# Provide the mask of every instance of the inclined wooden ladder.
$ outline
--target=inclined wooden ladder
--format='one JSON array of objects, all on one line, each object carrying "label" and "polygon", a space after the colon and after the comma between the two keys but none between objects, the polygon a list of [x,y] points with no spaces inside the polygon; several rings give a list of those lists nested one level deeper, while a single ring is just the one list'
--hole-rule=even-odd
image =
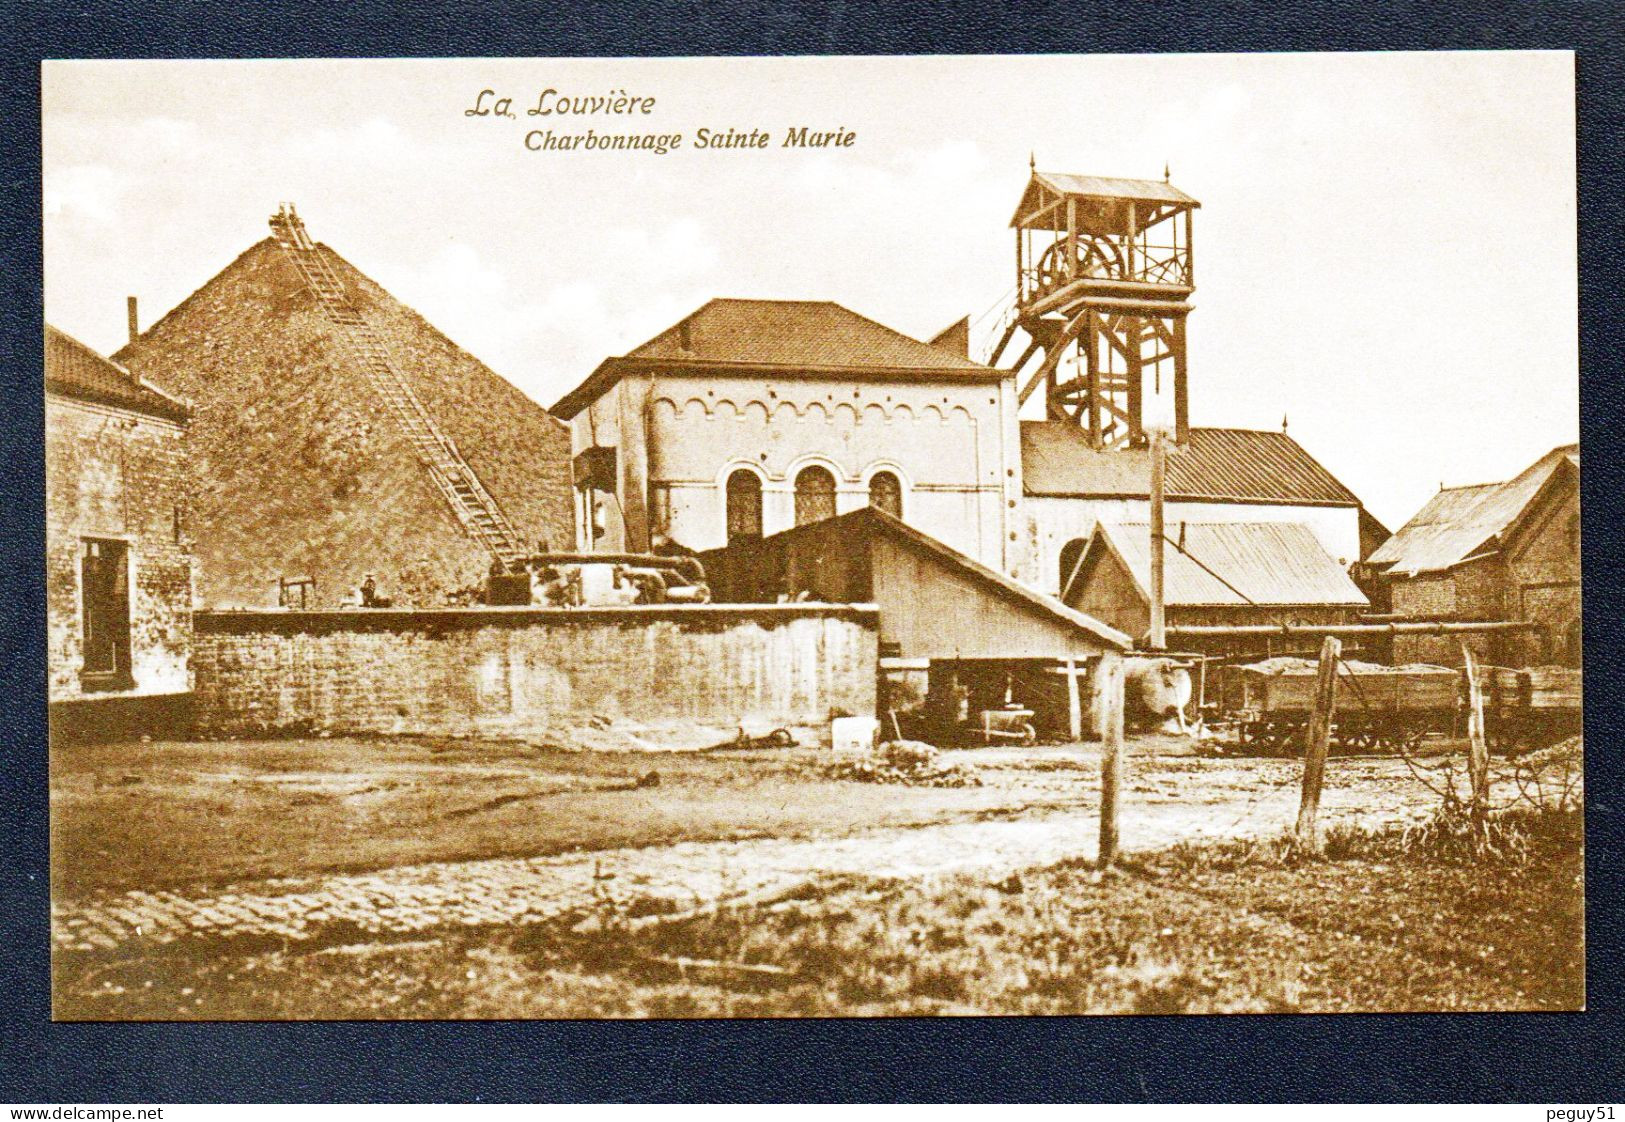
[{"label": "inclined wooden ladder", "polygon": [[301,219],[288,203],[269,219],[274,238],[297,268],[329,321],[339,329],[335,334],[348,355],[364,372],[372,389],[404,431],[415,452],[467,533],[507,566],[529,554],[521,536],[450,439],[438,427],[390,359],[379,335],[358,311],[334,269],[308,235]]}]

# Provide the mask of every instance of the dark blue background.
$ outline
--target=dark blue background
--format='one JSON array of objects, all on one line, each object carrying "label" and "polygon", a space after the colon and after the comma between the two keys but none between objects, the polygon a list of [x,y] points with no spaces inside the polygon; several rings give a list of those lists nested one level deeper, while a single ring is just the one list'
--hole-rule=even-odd
[{"label": "dark blue background", "polygon": [[[920,4],[873,10],[853,3],[544,5],[252,3],[241,4],[8,4],[3,131],[4,177],[0,375],[6,406],[0,432],[5,598],[0,640],[0,983],[0,1102],[268,1101],[826,1100],[1339,1101],[1405,1100],[1579,1102],[1621,1099],[1619,867],[1620,459],[1612,432],[1619,421],[1622,19],[1618,3],[1208,3]],[[1423,49],[1559,48],[1579,51],[1581,327],[1587,695],[1589,1008],[1585,1015],[1319,1016],[736,1022],[423,1024],[55,1025],[49,1021],[46,763],[42,571],[41,296],[38,61],[56,57],[965,53]],[[1483,371],[1486,395],[1516,370]],[[1529,245],[1530,255],[1567,252],[1567,246]],[[1047,112],[1043,90],[1033,90],[1033,113]]]}]

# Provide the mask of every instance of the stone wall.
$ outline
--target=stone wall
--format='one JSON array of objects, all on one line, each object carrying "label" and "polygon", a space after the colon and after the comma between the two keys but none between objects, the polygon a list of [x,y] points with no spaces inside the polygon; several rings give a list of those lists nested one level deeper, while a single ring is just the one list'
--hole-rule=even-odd
[{"label": "stone wall", "polygon": [[88,696],[146,696],[181,693],[189,689],[187,663],[191,639],[192,567],[183,502],[183,429],[173,422],[51,394],[46,398],[46,568],[49,698],[52,703],[82,699],[83,639],[80,596],[80,562],[85,537],[123,541],[128,551],[132,687]]},{"label": "stone wall", "polygon": [[545,736],[618,722],[654,726],[742,727],[756,735],[780,726],[825,726],[833,709],[861,715],[873,714],[876,688],[878,612],[870,606],[751,605],[668,605],[604,609],[472,608],[417,611],[199,612],[194,650],[195,714],[200,734],[258,735],[281,731],[455,735]]}]

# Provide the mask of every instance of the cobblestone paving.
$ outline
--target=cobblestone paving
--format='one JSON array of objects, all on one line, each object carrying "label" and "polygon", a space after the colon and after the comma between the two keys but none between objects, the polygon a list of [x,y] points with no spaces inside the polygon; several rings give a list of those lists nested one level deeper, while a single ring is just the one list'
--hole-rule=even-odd
[{"label": "cobblestone paving", "polygon": [[[889,877],[916,877],[973,870],[997,873],[1095,855],[1097,811],[1091,808],[1013,818],[870,830],[841,837],[702,842],[522,859],[502,859],[403,866],[370,873],[256,882],[189,897],[169,891],[135,891],[60,902],[53,910],[53,937],[59,951],[127,952],[188,939],[255,937],[303,941],[323,935],[406,934],[447,926],[526,925],[580,912],[613,911],[654,914],[782,893],[821,876],[846,874]],[[1280,832],[1295,810],[1297,791],[1285,786],[1242,801],[1197,807],[1174,800],[1130,803],[1123,816],[1125,848],[1147,850],[1197,838],[1258,836]],[[1322,816],[1328,824],[1357,818],[1367,825],[1413,817],[1421,806],[1389,806],[1374,812],[1352,791],[1328,790]]]}]

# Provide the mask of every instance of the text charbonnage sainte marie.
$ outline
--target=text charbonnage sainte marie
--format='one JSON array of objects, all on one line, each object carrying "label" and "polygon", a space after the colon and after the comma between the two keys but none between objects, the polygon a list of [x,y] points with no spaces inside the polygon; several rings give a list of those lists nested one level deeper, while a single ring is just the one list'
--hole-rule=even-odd
[{"label": "text charbonnage sainte marie", "polygon": [[[525,108],[516,110],[514,99],[489,88],[480,90],[471,107],[464,110],[464,117],[497,120],[537,119],[537,126],[525,131],[522,141],[527,150],[541,152],[606,151],[645,151],[660,155],[682,148],[689,139],[681,132],[602,131],[595,127],[565,131],[570,126],[580,126],[582,118],[631,118],[629,122],[654,115],[657,99],[653,96],[633,95],[618,87],[603,94],[575,95],[548,86]],[[781,136],[764,128],[697,128],[688,146],[697,150],[763,150],[773,146],[785,148],[850,148],[856,143],[857,133],[842,127],[821,129],[800,125],[786,126]]]}]

